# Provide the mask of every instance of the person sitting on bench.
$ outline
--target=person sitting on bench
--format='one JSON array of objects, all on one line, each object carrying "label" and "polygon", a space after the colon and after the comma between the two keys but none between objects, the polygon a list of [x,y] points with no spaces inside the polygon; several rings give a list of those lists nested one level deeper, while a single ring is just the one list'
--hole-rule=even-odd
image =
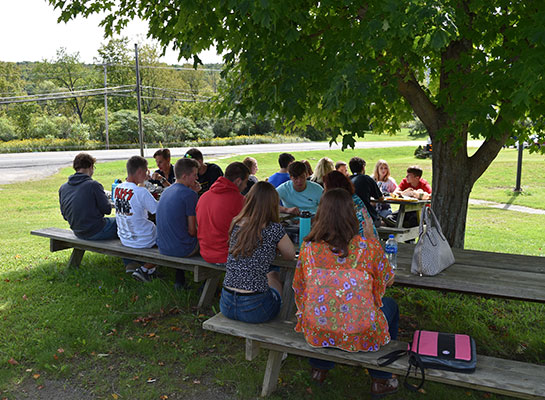
[{"label": "person sitting on bench", "polygon": [[278,249],[285,260],[293,260],[295,256],[294,246],[279,221],[279,197],[273,185],[262,181],[253,185],[246,198],[245,204],[242,210],[233,220],[230,230],[229,250],[226,267],[226,272],[220,302],[220,310],[225,317],[232,319],[250,323],[261,323],[273,319],[279,312],[282,301],[281,297],[282,287],[277,271],[270,268]]},{"label": "person sitting on bench", "polygon": [[[294,277],[293,286],[297,308],[297,324],[295,330],[302,333],[310,346],[319,348],[334,347],[351,352],[362,351],[375,351],[397,338],[399,315],[398,307],[393,299],[384,297],[386,287],[393,284],[394,273],[378,240],[373,236],[371,219],[366,215],[365,237],[358,235],[358,224],[351,195],[344,189],[337,188],[326,191],[322,197],[311,231],[304,239]],[[390,373],[368,369],[372,380],[371,392],[373,396],[382,396],[398,391],[398,380]],[[334,362],[310,358],[313,379],[322,383]]]}]

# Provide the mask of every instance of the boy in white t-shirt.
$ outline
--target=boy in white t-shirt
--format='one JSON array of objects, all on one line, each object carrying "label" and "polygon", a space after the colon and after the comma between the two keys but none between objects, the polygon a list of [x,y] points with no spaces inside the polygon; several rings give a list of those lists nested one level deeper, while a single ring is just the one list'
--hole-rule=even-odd
[{"label": "boy in white t-shirt", "polygon": [[[148,175],[148,164],[145,158],[138,156],[133,156],[126,163],[128,179],[116,187],[114,193],[114,201],[116,213],[117,232],[123,246],[135,248],[152,248],[156,243],[157,234],[155,224],[148,219],[148,212],[152,214],[156,213],[158,203],[146,188],[137,186],[146,180]],[[149,281],[154,277],[155,265],[149,264],[137,267],[138,263],[130,260],[124,260],[127,272],[131,272],[134,278],[145,282]]]}]

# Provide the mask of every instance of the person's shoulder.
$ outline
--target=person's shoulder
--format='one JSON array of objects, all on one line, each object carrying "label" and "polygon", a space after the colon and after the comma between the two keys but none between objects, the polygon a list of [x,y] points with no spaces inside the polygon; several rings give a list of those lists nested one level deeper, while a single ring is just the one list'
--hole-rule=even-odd
[{"label": "person's shoulder", "polygon": [[220,166],[216,164],[212,163],[207,163],[207,167],[211,170],[209,171],[218,172],[222,174],[223,174],[223,172]]},{"label": "person's shoulder", "polygon": [[309,186],[313,192],[314,191],[323,192],[324,189],[323,188],[320,184],[312,181],[307,181],[307,186]]},{"label": "person's shoulder", "polygon": [[291,189],[292,185],[291,179],[287,181],[282,183],[276,187],[276,190],[279,191],[287,191]]}]

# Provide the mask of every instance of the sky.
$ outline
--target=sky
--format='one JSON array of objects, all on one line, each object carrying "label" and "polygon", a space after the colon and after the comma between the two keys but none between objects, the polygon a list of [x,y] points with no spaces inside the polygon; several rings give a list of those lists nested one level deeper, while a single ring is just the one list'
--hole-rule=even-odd
[{"label": "sky", "polygon": [[[38,61],[55,59],[56,51],[61,47],[65,47],[70,54],[79,52],[81,61],[89,63],[93,62],[93,58],[98,56],[97,51],[101,44],[108,41],[104,37],[104,31],[99,25],[100,17],[94,15],[86,19],[78,18],[67,23],[56,23],[61,11],[55,9],[45,0],[0,0],[0,61],[18,62],[23,61]],[[139,20],[131,22],[121,35],[128,37],[132,46],[137,42],[145,41],[147,29],[147,23]],[[221,62],[221,57],[216,55],[215,49],[199,55],[204,63],[212,63]],[[176,53],[167,50],[167,54],[160,60],[169,64],[178,64]]]}]

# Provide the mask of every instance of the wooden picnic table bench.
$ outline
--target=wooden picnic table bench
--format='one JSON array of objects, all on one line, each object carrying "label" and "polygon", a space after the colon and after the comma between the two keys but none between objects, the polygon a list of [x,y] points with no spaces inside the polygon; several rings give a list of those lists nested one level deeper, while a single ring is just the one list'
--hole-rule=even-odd
[{"label": "wooden picnic table bench", "polygon": [[172,268],[193,272],[194,282],[205,282],[198,306],[203,307],[211,303],[222,275],[226,271],[223,266],[208,263],[200,257],[185,258],[168,256],[159,253],[158,248],[137,249],[123,246],[119,239],[93,241],[77,238],[71,230],[58,228],[45,228],[31,231],[31,234],[50,239],[50,251],[53,252],[66,249],[73,249],[72,253],[68,262],[69,267],[79,267],[85,251],[95,252],[128,259],[151,263]]},{"label": "wooden picnic table bench", "polygon": [[[410,269],[414,245],[399,243],[396,284],[428,289],[443,290],[537,302],[545,302],[545,257],[528,256],[458,249],[453,250],[457,262],[435,277],[423,277],[411,274]],[[370,353],[361,352],[351,353],[335,349],[313,348],[307,344],[302,334],[294,332],[294,296],[291,288],[293,277],[293,262],[283,262],[287,270],[283,293],[283,307],[278,317],[273,321],[261,324],[250,324],[228,319],[220,313],[203,323],[203,329],[246,339],[246,359],[253,360],[261,347],[270,351],[263,379],[262,396],[267,396],[275,390],[281,366],[282,354],[287,353],[308,357],[321,358],[339,363],[376,369],[401,374],[405,374],[408,364],[405,357],[386,367],[378,367],[376,359],[387,352],[407,348],[407,343],[394,341],[376,352]],[[477,369],[472,375],[439,370],[426,370],[426,376],[428,380],[527,399],[545,399],[545,366],[478,355]]]}]

